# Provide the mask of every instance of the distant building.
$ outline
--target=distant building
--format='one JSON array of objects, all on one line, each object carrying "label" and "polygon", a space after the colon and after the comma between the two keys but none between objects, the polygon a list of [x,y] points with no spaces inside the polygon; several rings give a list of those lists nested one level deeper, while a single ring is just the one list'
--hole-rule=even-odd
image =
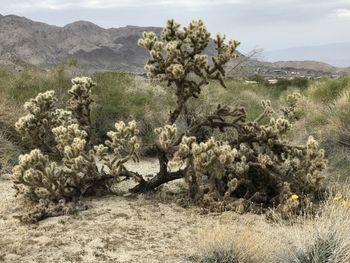
[{"label": "distant building", "polygon": [[272,84],[277,84],[278,83],[278,79],[269,79],[268,82],[269,84],[274,85]]}]

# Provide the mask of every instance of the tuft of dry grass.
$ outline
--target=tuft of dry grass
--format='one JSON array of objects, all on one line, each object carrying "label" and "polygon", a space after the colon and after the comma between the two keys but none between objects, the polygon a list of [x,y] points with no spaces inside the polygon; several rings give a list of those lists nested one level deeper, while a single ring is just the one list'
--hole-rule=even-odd
[{"label": "tuft of dry grass", "polygon": [[9,99],[5,96],[0,94],[0,174],[10,172],[11,168],[15,163],[20,153],[20,148],[14,142],[21,144],[21,139],[14,127],[15,123],[22,114],[22,108],[17,106],[13,101]]},{"label": "tuft of dry grass", "polygon": [[19,107],[14,101],[10,99],[6,96],[2,94],[0,94],[0,129],[2,130],[9,129],[14,126],[15,123],[18,119],[20,117],[23,115],[23,107]]},{"label": "tuft of dry grass", "polygon": [[0,131],[0,176],[2,175],[1,174],[10,172],[15,163],[16,163],[17,159],[21,152],[20,153],[20,148],[10,141],[7,136],[4,132]]}]

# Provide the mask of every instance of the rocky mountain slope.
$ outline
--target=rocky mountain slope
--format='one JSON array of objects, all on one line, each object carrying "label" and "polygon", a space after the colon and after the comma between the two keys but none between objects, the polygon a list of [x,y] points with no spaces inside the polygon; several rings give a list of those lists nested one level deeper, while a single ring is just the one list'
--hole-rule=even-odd
[{"label": "rocky mountain slope", "polygon": [[[78,21],[67,25],[63,27],[54,26],[13,15],[0,16],[0,64],[10,65],[27,64],[46,67],[56,65],[72,58],[77,59],[79,68],[85,71],[91,72],[98,71],[124,71],[136,73],[144,73],[143,67],[148,57],[147,51],[137,45],[137,41],[140,37],[143,31],[154,31],[160,34],[161,28],[157,27],[145,27],[129,26],[117,28],[104,29],[90,22],[84,21]],[[336,74],[340,69],[322,63],[314,62],[281,62],[275,63],[263,62],[248,58],[239,53],[239,58],[229,65],[229,74],[232,76],[243,76],[243,77],[266,72],[274,72],[274,70],[284,68],[296,68],[296,70],[314,70],[320,72],[320,74]],[[207,54],[211,56],[214,52],[213,46],[207,47]]]},{"label": "rocky mountain slope", "polygon": [[8,58],[20,60],[26,63],[41,66],[49,66],[56,65],[70,58],[77,58],[80,67],[90,71],[113,70],[119,70],[137,72],[143,71],[141,66],[147,60],[147,54],[143,48],[137,46],[137,41],[143,31],[153,31],[160,32],[161,28],[128,26],[119,28],[104,29],[90,22],[80,21],[69,24],[63,27],[59,27],[32,21],[23,17],[9,15],[0,17],[0,58],[4,60]]}]

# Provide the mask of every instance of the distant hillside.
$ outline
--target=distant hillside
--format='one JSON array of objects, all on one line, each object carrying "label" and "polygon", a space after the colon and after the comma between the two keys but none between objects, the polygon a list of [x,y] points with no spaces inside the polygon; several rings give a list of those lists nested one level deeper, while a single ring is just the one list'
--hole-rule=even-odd
[{"label": "distant hillside", "polygon": [[[63,27],[54,26],[39,22],[36,22],[26,18],[12,15],[0,16],[0,64],[14,68],[18,65],[28,64],[45,67],[57,65],[71,58],[77,59],[79,68],[85,71],[91,72],[100,71],[126,71],[136,73],[144,73],[143,67],[149,55],[144,48],[138,46],[137,42],[143,31],[154,31],[159,34],[162,28],[156,27],[147,27],[129,26],[117,28],[104,29],[90,22],[84,21],[78,21],[67,25]],[[294,67],[297,69],[319,71],[319,74],[333,74],[340,70],[324,63],[312,62],[281,62],[275,63],[263,62],[248,58],[238,52],[239,58],[235,60],[228,65],[228,75],[234,77],[246,77],[255,74],[267,74],[268,77],[273,77],[274,71],[284,67]],[[206,50],[206,54],[213,55],[215,50],[212,42]]]},{"label": "distant hillside", "polygon": [[296,60],[300,60],[304,61],[307,60],[320,61],[339,67],[350,67],[350,43],[335,43],[333,44],[324,45],[318,46],[309,46],[269,51],[263,52],[267,60],[272,62],[277,61]]},{"label": "distant hillside", "polygon": [[80,67],[90,71],[113,70],[119,70],[137,72],[143,72],[142,66],[145,62],[147,58],[147,52],[142,48],[137,46],[137,42],[143,31],[151,31],[160,32],[161,28],[151,27],[143,27],[129,26],[118,28],[104,29],[90,22],[80,21],[69,24],[63,27],[59,27],[32,21],[23,17],[9,15],[0,17],[0,60],[9,57],[17,59],[33,65],[46,66],[56,65],[69,58],[74,58],[78,59]]}]

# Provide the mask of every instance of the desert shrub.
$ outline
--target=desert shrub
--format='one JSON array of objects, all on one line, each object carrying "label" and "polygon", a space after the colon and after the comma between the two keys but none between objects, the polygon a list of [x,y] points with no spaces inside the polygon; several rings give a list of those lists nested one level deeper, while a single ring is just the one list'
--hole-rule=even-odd
[{"label": "desert shrub", "polygon": [[[104,139],[105,133],[113,127],[113,122],[117,119],[128,121],[135,119],[139,123],[140,135],[144,143],[151,143],[153,136],[153,130],[164,122],[166,114],[174,103],[174,99],[161,87],[157,85],[153,85],[128,74],[124,73],[116,73],[108,72],[106,73],[96,73],[93,78],[99,85],[95,88],[94,93],[95,99],[97,106],[92,115],[93,121],[95,125],[97,136]],[[160,113],[155,116],[154,112]]]},{"label": "desert shrub", "polygon": [[255,74],[251,76],[250,75],[249,80],[254,81],[255,81],[260,84],[265,84],[266,82],[265,78],[264,77],[264,76],[257,74]]},{"label": "desert shrub", "polygon": [[350,147],[350,127],[349,123],[350,119],[350,95],[349,91],[343,93],[335,100],[333,104],[326,109],[325,114],[327,116],[328,124],[327,138],[330,140],[334,140],[335,142],[339,143],[344,146]]},{"label": "desert shrub", "polygon": [[272,86],[280,90],[285,90],[290,87],[294,87],[298,88],[302,90],[307,88],[309,84],[309,80],[305,78],[295,78],[293,79],[279,79],[276,84],[273,84]]},{"label": "desert shrub", "polygon": [[16,160],[21,150],[19,146],[23,146],[20,134],[16,130],[14,127],[15,123],[18,119],[23,113],[21,108],[17,107],[16,103],[5,95],[0,92],[0,174],[9,172],[14,164],[16,163]]},{"label": "desert shrub", "polygon": [[332,102],[344,91],[349,89],[350,79],[348,78],[330,79],[326,78],[312,83],[308,89],[307,92],[308,96],[314,101],[323,103],[328,104]]},{"label": "desert shrub", "polygon": [[17,103],[21,104],[28,100],[29,98],[33,97],[40,92],[44,92],[50,90],[54,90],[61,101],[66,98],[66,91],[70,85],[70,78],[69,74],[64,71],[62,72],[58,69],[53,69],[48,72],[43,72],[34,68],[27,68],[22,72],[16,75],[13,75],[13,79],[11,81],[9,86],[5,90],[9,97],[13,98]]}]

